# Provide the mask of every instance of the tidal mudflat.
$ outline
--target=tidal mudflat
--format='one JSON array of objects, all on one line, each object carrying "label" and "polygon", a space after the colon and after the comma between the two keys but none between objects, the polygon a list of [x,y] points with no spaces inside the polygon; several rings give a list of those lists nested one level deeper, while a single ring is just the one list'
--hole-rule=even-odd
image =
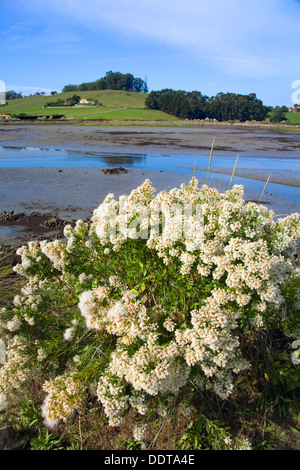
[{"label": "tidal mudflat", "polygon": [[[106,166],[116,166],[123,162],[126,155],[157,155],[161,157],[190,157],[196,160],[198,156],[206,158],[208,163],[212,142],[215,138],[213,157],[228,157],[228,166],[212,168],[208,181],[205,171],[197,171],[196,176],[201,184],[207,183],[224,190],[228,184],[233,165],[231,163],[239,154],[239,164],[233,184],[245,181],[245,200],[260,201],[263,186],[271,169],[276,176],[277,184],[286,187],[292,197],[286,199],[271,192],[271,185],[267,187],[261,202],[280,216],[300,211],[300,197],[298,201],[300,166],[300,133],[280,133],[265,129],[238,129],[214,127],[179,127],[60,125],[36,125],[0,125],[0,141],[3,148],[26,148],[39,149],[52,150],[52,155],[58,154],[60,150],[74,150],[79,154],[100,152],[114,157],[106,162]],[[169,171],[167,165],[164,169],[143,167],[143,162],[137,167],[125,161],[126,172],[114,174],[103,173],[101,163],[97,166],[81,162],[77,165],[60,165],[53,162],[53,166],[44,166],[42,158],[49,158],[49,152],[45,152],[45,157],[40,157],[36,165],[10,165],[0,167],[0,211],[12,211],[25,214],[27,219],[15,221],[0,221],[0,243],[6,241],[19,243],[21,239],[49,233],[40,229],[41,224],[37,224],[37,212],[41,217],[54,215],[66,221],[90,217],[94,208],[100,204],[108,193],[114,193],[115,197],[128,193],[148,178],[158,191],[171,188],[190,181],[193,174],[193,167]],[[249,162],[246,168],[242,166],[242,158]],[[264,160],[264,168],[259,168],[257,162]],[[243,180],[237,179],[242,170]],[[32,213],[35,221],[28,222]],[[280,168],[273,167],[275,159]],[[247,180],[252,182],[252,186],[247,185]],[[256,162],[252,168],[251,161]]]},{"label": "tidal mudflat", "polygon": [[204,155],[209,155],[213,139],[215,138],[214,155],[234,155],[238,154],[246,156],[261,156],[275,158],[284,156],[288,158],[300,158],[300,132],[279,132],[271,128],[247,127],[236,128],[232,126],[204,126],[199,127],[183,126],[169,127],[133,125],[129,126],[73,125],[69,124],[61,125],[57,124],[45,125],[38,124],[26,125],[0,125],[0,142],[12,142],[16,145],[42,147],[49,147],[92,150],[100,148],[104,151],[124,151],[136,153],[142,152],[147,153],[173,154]]}]

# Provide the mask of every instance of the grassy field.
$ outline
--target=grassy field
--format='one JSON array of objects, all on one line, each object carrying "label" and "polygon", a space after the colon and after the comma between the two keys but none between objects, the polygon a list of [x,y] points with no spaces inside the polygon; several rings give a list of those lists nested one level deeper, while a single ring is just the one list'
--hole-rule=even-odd
[{"label": "grassy field", "polygon": [[17,114],[24,113],[28,115],[47,116],[45,115],[62,114],[66,117],[77,120],[88,119],[123,120],[175,121],[178,119],[160,111],[151,110],[145,108],[145,100],[148,95],[143,93],[109,90],[99,91],[76,92],[80,97],[93,100],[97,100],[100,106],[59,107],[43,108],[49,102],[54,102],[59,98],[66,100],[72,96],[75,92],[63,93],[53,96],[31,96],[20,99],[12,100],[8,101],[8,105],[0,108],[0,114]]},{"label": "grassy field", "polygon": [[294,124],[300,124],[300,112],[296,112],[298,113],[286,113],[286,117],[289,123]]},{"label": "grassy field", "polygon": [[[44,116],[56,114],[63,114],[66,118],[76,120],[74,121],[89,120],[134,121],[168,121],[170,122],[179,121],[179,119],[162,111],[150,110],[145,107],[145,100],[148,95],[144,93],[110,90],[97,90],[93,91],[86,91],[62,93],[54,96],[31,96],[20,99],[12,100],[8,100],[8,105],[0,108],[0,114],[11,114],[11,115],[23,113],[30,115]],[[66,100],[76,93],[79,97],[98,101],[99,106],[57,107],[43,108],[49,102],[55,102],[58,98]],[[286,113],[287,123],[294,125],[300,124],[300,113]]]}]

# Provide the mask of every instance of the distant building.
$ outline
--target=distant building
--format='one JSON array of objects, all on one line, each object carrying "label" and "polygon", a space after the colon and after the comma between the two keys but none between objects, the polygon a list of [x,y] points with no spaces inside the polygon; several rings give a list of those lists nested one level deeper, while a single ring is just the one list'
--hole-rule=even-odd
[{"label": "distant building", "polygon": [[289,112],[300,112],[300,104],[296,104],[292,107],[290,107],[288,108]]},{"label": "distant building", "polygon": [[0,118],[1,120],[8,119],[12,116],[10,115],[8,115],[0,114]]},{"label": "distant building", "polygon": [[93,104],[95,103],[91,100],[85,98],[81,98],[83,99],[80,99],[79,103],[82,104]]}]

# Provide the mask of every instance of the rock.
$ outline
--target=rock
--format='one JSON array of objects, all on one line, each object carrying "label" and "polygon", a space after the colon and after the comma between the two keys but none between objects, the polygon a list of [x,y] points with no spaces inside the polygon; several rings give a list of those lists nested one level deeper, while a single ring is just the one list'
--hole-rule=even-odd
[{"label": "rock", "polygon": [[2,211],[4,212],[0,213],[0,220],[3,221],[11,221],[20,219],[20,218],[25,216],[25,214],[23,213],[16,213],[13,211]]},{"label": "rock", "polygon": [[50,219],[46,220],[43,224],[43,226],[50,227],[48,228],[55,227],[63,227],[67,225],[68,223],[68,222],[59,218],[55,215],[53,215]]},{"label": "rock", "polygon": [[38,212],[34,211],[35,212],[31,212],[30,215],[32,217],[41,217],[42,214]]},{"label": "rock", "polygon": [[105,174],[115,174],[124,173],[128,173],[128,170],[125,169],[121,167],[116,167],[112,168],[105,168],[101,171]]}]

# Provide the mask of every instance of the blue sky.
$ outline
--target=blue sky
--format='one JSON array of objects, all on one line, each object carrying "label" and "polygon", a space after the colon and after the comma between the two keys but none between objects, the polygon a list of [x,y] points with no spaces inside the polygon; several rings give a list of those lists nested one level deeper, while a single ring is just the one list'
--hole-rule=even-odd
[{"label": "blue sky", "polygon": [[[61,90],[64,85],[92,81],[104,76],[108,70],[130,73],[147,81],[150,91],[170,88],[190,91],[197,90],[211,97],[219,92],[254,93],[267,105],[292,105],[292,94],[300,96],[300,0],[167,0],[53,0],[1,0],[0,33],[0,79],[5,82],[7,90],[13,89],[26,95],[40,91]],[[296,88],[291,85],[299,80]]]}]

